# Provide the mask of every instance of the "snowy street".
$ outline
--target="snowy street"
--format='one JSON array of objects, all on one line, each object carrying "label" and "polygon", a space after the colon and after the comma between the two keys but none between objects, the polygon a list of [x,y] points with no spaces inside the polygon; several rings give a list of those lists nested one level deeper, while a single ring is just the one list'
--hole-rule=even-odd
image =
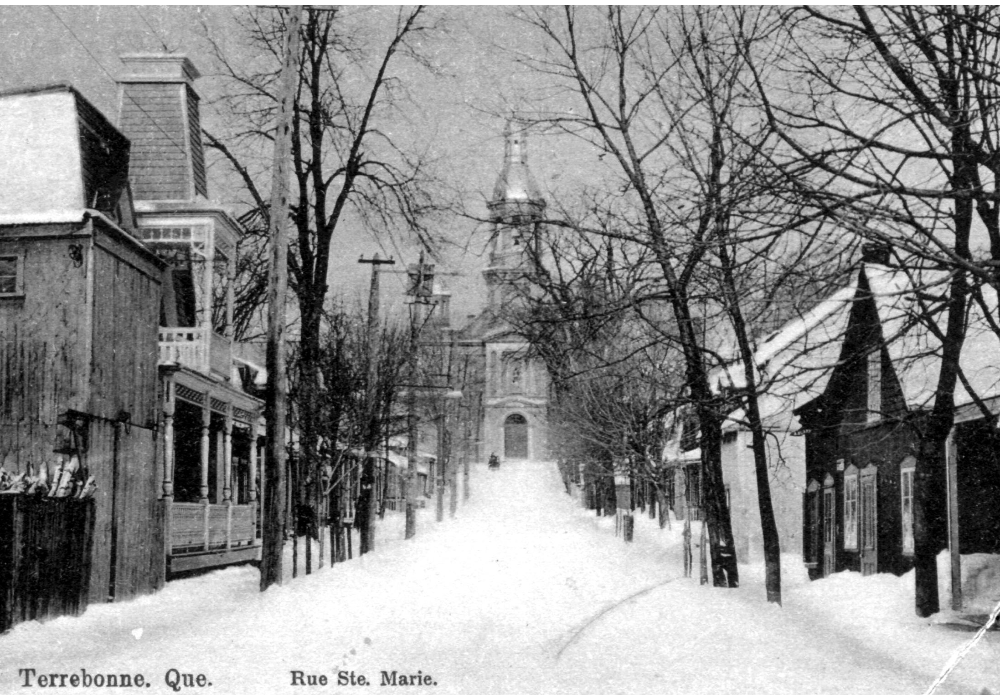
[{"label": "snowy street", "polygon": [[[168,692],[167,675],[182,691],[238,693],[310,692],[577,693],[923,693],[971,632],[930,623],[912,615],[912,576],[839,574],[811,584],[790,565],[785,575],[785,608],[766,605],[760,568],[742,566],[742,589],[720,590],[681,577],[680,528],[662,532],[647,516],[637,513],[635,542],[628,545],[614,535],[613,518],[597,519],[567,496],[552,464],[506,464],[495,473],[478,464],[472,475],[472,498],[451,522],[433,523],[433,503],[423,510],[416,540],[401,541],[402,519],[390,513],[379,526],[377,551],[259,595],[257,569],[242,566],[168,584],[163,592],[123,604],[91,606],[83,617],[22,624],[0,639],[0,692],[44,692],[35,674],[142,674],[150,692]],[[989,632],[940,689],[949,693],[1000,691],[1000,634]],[[204,673],[206,687],[185,688],[182,681]],[[96,692],[67,686],[57,692]]]}]

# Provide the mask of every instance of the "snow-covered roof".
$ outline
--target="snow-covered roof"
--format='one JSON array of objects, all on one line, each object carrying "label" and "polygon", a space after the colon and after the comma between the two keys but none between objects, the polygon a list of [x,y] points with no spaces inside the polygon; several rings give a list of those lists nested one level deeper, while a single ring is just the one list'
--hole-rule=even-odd
[{"label": "snow-covered roof", "polygon": [[[824,391],[832,368],[839,358],[840,347],[857,289],[856,276],[852,283],[838,290],[827,299],[765,338],[759,343],[755,353],[760,411],[765,421],[775,419],[790,412],[792,408],[818,396]],[[743,362],[736,362],[713,372],[712,385],[713,391],[721,391],[727,388],[742,389],[746,384]]]},{"label": "snow-covered roof", "polygon": [[[859,270],[864,274],[880,321],[884,342],[900,382],[908,410],[927,410],[932,404],[941,361],[941,340],[947,320],[947,309],[940,301],[950,278],[947,272],[895,268],[866,262]],[[755,353],[761,415],[765,420],[790,422],[789,411],[810,401],[822,394],[840,358],[851,310],[859,292],[860,273],[852,277],[852,282],[760,342]],[[968,330],[961,357],[962,370],[974,392],[981,398],[1000,395],[1000,342],[979,305],[973,303],[968,316]],[[712,387],[715,391],[745,387],[743,364],[737,361],[713,373]],[[997,317],[997,297],[993,288],[982,288],[986,309]],[[971,403],[973,397],[960,380],[955,393],[955,406]],[[741,421],[742,415],[733,415],[732,421]]]},{"label": "snow-covered roof", "polygon": [[[918,275],[908,270],[894,269],[868,264],[865,269],[882,326],[883,338],[899,379],[908,410],[926,410],[932,407],[941,363],[943,337],[948,320],[948,310],[942,299],[947,298],[950,275],[940,270]],[[956,407],[973,402],[972,390],[980,399],[1000,395],[1000,338],[991,326],[988,316],[996,318],[998,308],[996,291],[992,287],[982,286],[982,305],[971,299],[966,322],[966,336],[961,353],[960,368],[968,383],[968,387],[960,378],[956,386],[954,398]]]},{"label": "snow-covered roof", "polygon": [[[805,404],[823,393],[841,354],[851,310],[858,296],[861,272],[865,277],[879,318],[883,340],[900,383],[908,410],[926,410],[932,406],[941,360],[941,340],[947,321],[947,307],[942,303],[950,277],[947,272],[894,268],[866,262],[848,285],[759,343],[756,353],[761,414],[764,419],[778,419],[791,409]],[[961,368],[973,391],[981,398],[1000,395],[1000,339],[992,329],[980,305],[973,303],[968,313],[968,330],[961,357]],[[743,388],[745,380],[742,363],[734,363],[713,374],[713,389],[719,391],[727,387]],[[996,290],[984,287],[982,291],[986,309],[995,318],[997,314]],[[955,391],[955,406],[971,403],[972,395],[960,380]]]}]

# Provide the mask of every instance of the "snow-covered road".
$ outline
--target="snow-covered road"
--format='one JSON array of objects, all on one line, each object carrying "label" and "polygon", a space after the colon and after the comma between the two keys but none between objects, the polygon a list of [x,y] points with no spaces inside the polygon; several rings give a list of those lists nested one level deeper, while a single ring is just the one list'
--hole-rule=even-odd
[{"label": "snow-covered road", "polygon": [[[83,617],[21,625],[0,639],[0,692],[43,692],[36,679],[26,688],[27,668],[39,674],[143,674],[144,692],[169,692],[168,681],[204,676],[206,686],[189,690],[227,693],[322,692],[567,693],[916,693],[924,691],[968,634],[929,624],[910,613],[905,577],[841,575],[808,585],[801,575],[786,574],[785,608],[765,604],[758,570],[744,566],[742,589],[716,590],[680,576],[679,532],[660,530],[642,514],[637,519],[636,541],[629,546],[614,536],[612,519],[596,519],[567,497],[553,465],[506,463],[498,473],[479,467],[473,473],[473,499],[450,521],[434,524],[432,507],[422,512],[417,539],[401,541],[402,522],[391,514],[380,526],[378,551],[259,595],[256,569],[241,567],[168,584],[163,592],[124,604],[92,606]],[[991,632],[957,671],[946,692],[1000,691],[1000,635]]]}]

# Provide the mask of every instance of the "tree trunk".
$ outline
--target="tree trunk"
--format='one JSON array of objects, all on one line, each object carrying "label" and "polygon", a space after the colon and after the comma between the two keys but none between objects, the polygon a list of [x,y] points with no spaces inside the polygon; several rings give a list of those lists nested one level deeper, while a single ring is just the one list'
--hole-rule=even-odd
[{"label": "tree trunk", "polygon": [[375,516],[373,499],[374,495],[376,460],[368,455],[364,458],[362,470],[359,482],[359,493],[356,510],[355,517],[359,533],[359,555],[363,555],[375,549],[373,540],[375,531],[373,521]]},{"label": "tree trunk", "polygon": [[728,221],[721,215],[716,227],[723,240],[718,249],[723,272],[723,292],[732,326],[737,342],[744,371],[745,393],[743,405],[751,433],[760,520],[765,563],[765,587],[768,602],[781,604],[781,582],[780,545],[771,496],[767,456],[766,440],[759,408],[755,353],[751,345],[733,274],[733,267],[726,240],[728,236]]},{"label": "tree trunk", "polygon": [[915,609],[918,616],[926,617],[940,611],[940,605],[938,588],[937,555],[945,546],[947,522],[944,481],[942,477],[942,467],[944,463],[944,439],[936,439],[940,431],[927,431],[920,443],[920,448],[914,475],[913,492],[914,561],[915,573]]},{"label": "tree trunk", "polygon": [[707,533],[714,585],[722,587],[739,587],[738,570],[734,547],[731,522],[721,465],[721,421],[717,409],[706,400],[699,401],[696,397],[701,433],[704,521],[708,529]]}]

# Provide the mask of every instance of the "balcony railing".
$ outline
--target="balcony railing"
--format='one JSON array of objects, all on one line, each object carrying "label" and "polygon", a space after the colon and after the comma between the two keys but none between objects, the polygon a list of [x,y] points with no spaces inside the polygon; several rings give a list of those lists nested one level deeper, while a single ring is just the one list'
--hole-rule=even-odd
[{"label": "balcony railing", "polygon": [[206,374],[214,372],[228,379],[231,373],[232,363],[232,340],[214,332],[209,333],[199,328],[180,328],[160,327],[159,332],[159,364],[178,364]]},{"label": "balcony railing", "polygon": [[178,364],[205,373],[209,371],[208,354],[208,344],[205,332],[201,329],[193,328],[178,328],[160,327],[159,332],[159,364]]}]

